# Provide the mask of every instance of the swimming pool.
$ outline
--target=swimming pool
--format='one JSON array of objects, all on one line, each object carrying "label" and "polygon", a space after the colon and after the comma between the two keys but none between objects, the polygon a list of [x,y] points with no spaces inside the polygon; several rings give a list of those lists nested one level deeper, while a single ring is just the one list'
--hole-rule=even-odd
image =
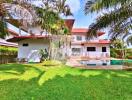
[{"label": "swimming pool", "polygon": [[87,66],[103,66],[116,65],[123,65],[124,62],[127,62],[132,63],[132,60],[83,60],[85,61],[80,61],[81,64]]}]

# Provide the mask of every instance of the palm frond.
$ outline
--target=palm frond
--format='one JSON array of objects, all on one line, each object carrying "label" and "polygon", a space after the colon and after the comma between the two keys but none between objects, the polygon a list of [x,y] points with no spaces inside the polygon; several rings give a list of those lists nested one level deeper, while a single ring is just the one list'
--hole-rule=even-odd
[{"label": "palm frond", "polygon": [[127,45],[132,45],[132,35],[128,37],[126,41],[127,43]]},{"label": "palm frond", "polygon": [[91,24],[90,29],[88,33],[88,37],[91,38],[97,36],[97,31],[104,28],[111,26],[111,30],[110,33],[113,37],[112,38],[116,37],[117,35],[122,33],[123,32],[127,33],[130,28],[131,28],[131,24],[132,22],[130,21],[129,21],[132,15],[132,8],[131,4],[124,6],[117,10],[111,11],[110,13],[106,13],[102,16],[99,17],[96,21],[96,23]]},{"label": "palm frond", "polygon": [[0,38],[4,39],[5,37],[9,35],[7,31],[7,25],[5,21],[4,20],[0,20]]},{"label": "palm frond", "polygon": [[130,0],[89,0],[86,2],[85,9],[85,14],[88,14],[90,12],[95,12],[96,11],[97,12],[102,10],[103,9],[108,9],[112,7],[118,7],[119,5],[123,5],[127,3],[130,3],[132,1]]}]

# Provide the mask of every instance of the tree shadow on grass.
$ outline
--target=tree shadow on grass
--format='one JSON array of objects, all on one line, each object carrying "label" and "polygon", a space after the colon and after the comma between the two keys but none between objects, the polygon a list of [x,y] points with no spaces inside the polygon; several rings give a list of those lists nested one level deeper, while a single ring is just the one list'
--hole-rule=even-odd
[{"label": "tree shadow on grass", "polygon": [[[71,75],[66,75],[63,77],[57,75],[52,79],[50,79],[40,86],[38,83],[39,77],[33,78],[29,81],[17,80],[5,80],[0,82],[0,96],[2,99],[3,100],[112,100],[131,100],[132,98],[131,94],[132,92],[132,79],[120,76],[116,76],[116,78],[114,74],[111,74],[111,71],[107,71],[109,72],[105,72],[99,75],[94,76],[90,75],[91,76],[87,77],[80,75],[75,76]],[[112,78],[107,78],[105,75],[107,74],[105,73],[109,73],[111,77]]]},{"label": "tree shadow on grass", "polygon": [[80,75],[87,78],[91,76],[97,76],[101,75],[100,76],[102,75],[102,77],[105,77],[109,79],[111,78],[111,76],[117,77],[118,76],[125,77],[123,78],[127,77],[125,78],[131,78],[132,76],[131,72],[123,71],[106,70],[91,70],[79,69],[75,68],[61,67],[63,68],[59,67],[61,68],[52,68],[45,72],[43,76],[42,74],[39,80],[38,79],[38,84],[41,85],[42,85],[47,81],[53,79],[57,76],[64,77],[67,75],[78,76]]},{"label": "tree shadow on grass", "polygon": [[[131,97],[132,91],[132,72],[123,71],[103,70],[88,70],[73,68],[63,67],[55,68],[51,68],[45,71],[43,71],[38,68],[34,67],[30,65],[12,64],[8,64],[10,65],[3,65],[0,68],[1,73],[0,74],[0,78],[4,79],[0,81],[0,96],[2,100],[111,100],[112,97],[112,100],[132,100],[132,95]],[[41,85],[39,83],[40,81]]]},{"label": "tree shadow on grass", "polygon": [[0,81],[11,79],[16,79],[23,80],[27,81],[35,77],[39,77],[37,76],[41,75],[41,73],[45,73],[43,71],[36,67],[30,66],[31,65],[16,64],[4,64],[6,65],[1,65],[0,68]]}]

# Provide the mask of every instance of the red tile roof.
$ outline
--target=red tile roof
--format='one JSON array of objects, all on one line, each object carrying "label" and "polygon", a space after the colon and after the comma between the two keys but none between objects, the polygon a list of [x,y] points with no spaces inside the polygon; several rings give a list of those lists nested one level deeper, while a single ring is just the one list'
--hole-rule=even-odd
[{"label": "red tile roof", "polygon": [[65,23],[71,33],[73,26],[75,20],[73,19],[65,19]]},{"label": "red tile roof", "polygon": [[81,45],[94,44],[108,44],[112,43],[108,40],[100,40],[98,41],[92,41],[88,42],[90,41],[86,42],[88,41],[84,42],[74,42],[71,44],[76,45]]},{"label": "red tile roof", "polygon": [[88,29],[86,28],[73,28],[72,31],[72,33],[84,33],[88,32]]},{"label": "red tile roof", "polygon": [[33,36],[16,36],[12,38],[6,40],[9,42],[16,42],[27,39],[37,39],[50,38],[52,36],[48,35],[43,36],[41,35],[37,35]]},{"label": "red tile roof", "polygon": [[[73,28],[72,30],[72,34],[77,35],[87,35],[88,29],[86,28]],[[104,32],[98,32],[98,36],[100,36],[106,33]]]}]

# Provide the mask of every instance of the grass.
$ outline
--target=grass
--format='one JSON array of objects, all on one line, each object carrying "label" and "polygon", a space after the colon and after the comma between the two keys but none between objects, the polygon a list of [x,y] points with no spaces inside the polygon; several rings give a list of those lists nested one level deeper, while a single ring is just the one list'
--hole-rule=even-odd
[{"label": "grass", "polygon": [[132,100],[132,72],[128,71],[121,71],[101,70],[87,70],[76,68],[71,68],[67,66],[63,65],[51,66],[44,66],[44,64],[28,64],[24,65],[20,64],[6,64],[4,65],[0,65],[0,100]]}]

